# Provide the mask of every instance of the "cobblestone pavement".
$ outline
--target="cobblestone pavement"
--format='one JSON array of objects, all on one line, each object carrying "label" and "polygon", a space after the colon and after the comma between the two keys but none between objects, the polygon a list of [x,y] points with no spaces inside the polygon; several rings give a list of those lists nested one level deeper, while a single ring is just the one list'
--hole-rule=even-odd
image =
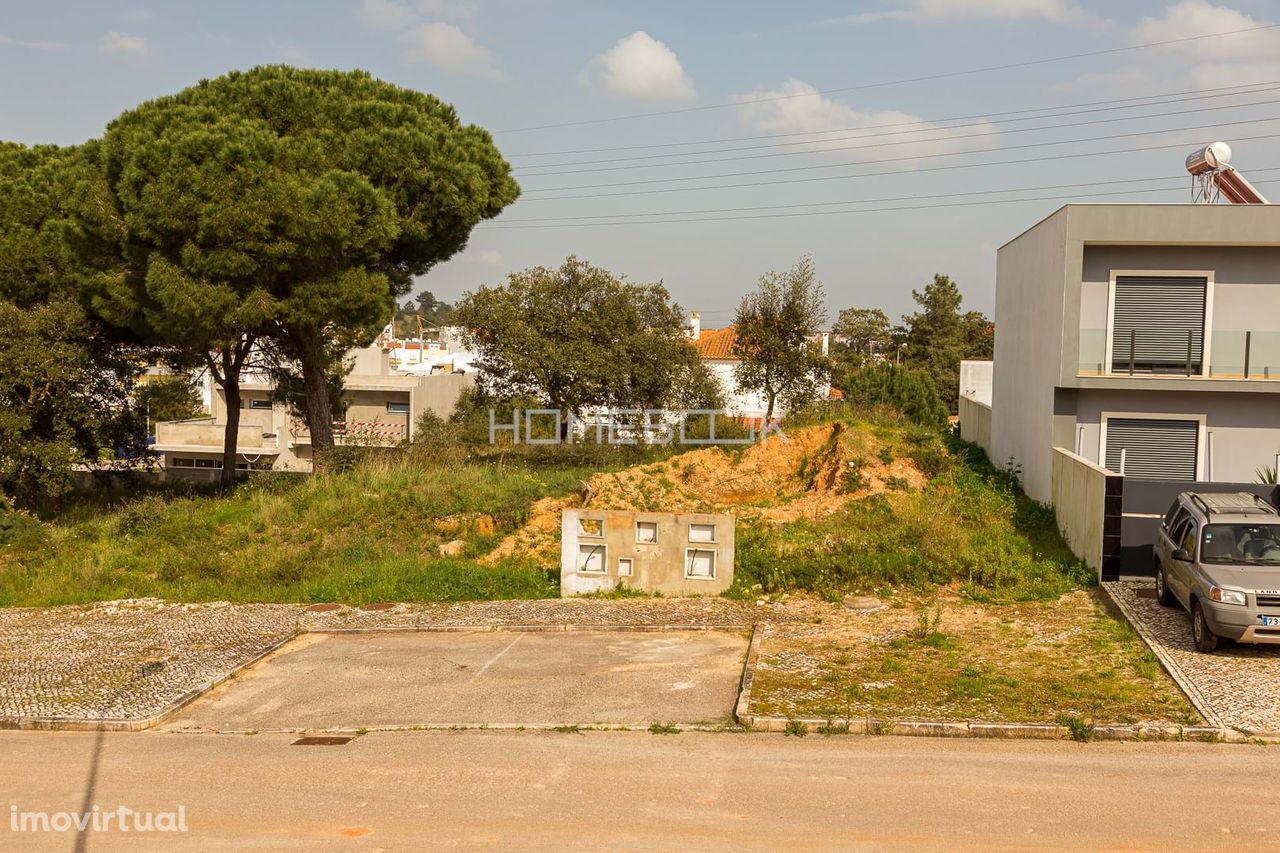
[{"label": "cobblestone pavement", "polygon": [[222,677],[293,634],[299,622],[299,608],[287,605],[181,605],[149,600],[134,600],[79,607],[0,609],[0,718],[143,719],[156,715],[184,695]]},{"label": "cobblestone pavement", "polygon": [[202,690],[299,632],[344,629],[415,629],[460,627],[649,626],[726,627],[748,625],[763,619],[803,618],[797,610],[776,604],[758,606],[715,598],[711,599],[561,599],[351,607],[331,605],[177,604],[145,599],[48,608],[0,608],[0,728],[30,718],[74,720],[141,720],[160,714],[192,690]]},{"label": "cobblestone pavement", "polygon": [[1209,722],[1251,734],[1280,736],[1280,647],[1229,644],[1212,654],[1198,653],[1193,647],[1188,613],[1180,607],[1164,608],[1156,601],[1153,582],[1110,582],[1102,585]]}]

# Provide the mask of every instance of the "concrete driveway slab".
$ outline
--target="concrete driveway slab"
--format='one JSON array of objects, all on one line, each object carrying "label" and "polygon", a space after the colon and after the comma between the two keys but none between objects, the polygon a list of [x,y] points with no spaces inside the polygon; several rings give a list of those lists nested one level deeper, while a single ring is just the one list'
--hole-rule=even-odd
[{"label": "concrete driveway slab", "polygon": [[745,635],[720,631],[664,632],[592,631],[554,632],[497,632],[449,633],[307,634],[200,699],[164,725],[166,731],[247,731],[353,729],[467,725],[610,725],[647,726],[653,722],[714,723],[729,720],[736,697],[747,643]]}]

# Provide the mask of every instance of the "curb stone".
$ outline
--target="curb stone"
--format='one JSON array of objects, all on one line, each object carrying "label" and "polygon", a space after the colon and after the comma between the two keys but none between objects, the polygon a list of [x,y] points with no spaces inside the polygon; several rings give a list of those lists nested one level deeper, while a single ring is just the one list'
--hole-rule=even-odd
[{"label": "curb stone", "polygon": [[734,710],[734,718],[740,725],[747,725],[747,717],[753,681],[760,649],[766,629],[765,625],[756,625],[752,632],[741,678],[738,698]]},{"label": "curb stone", "polygon": [[[785,732],[789,724],[801,723],[811,732],[827,727],[839,728],[841,733],[856,734],[959,738],[974,738],[1024,740],[1070,740],[1066,727],[1053,724],[993,723],[934,720],[898,720],[825,718],[748,715],[740,719],[752,731]],[[1091,739],[1102,741],[1152,741],[1249,742],[1249,738],[1234,730],[1204,726],[1128,725],[1100,725],[1093,728]]]}]

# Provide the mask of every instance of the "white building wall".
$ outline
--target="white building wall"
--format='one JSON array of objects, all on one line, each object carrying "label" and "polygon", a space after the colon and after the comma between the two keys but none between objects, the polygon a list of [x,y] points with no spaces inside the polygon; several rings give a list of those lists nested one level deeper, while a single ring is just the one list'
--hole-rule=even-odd
[{"label": "white building wall", "polygon": [[1001,466],[1012,463],[1022,468],[1024,489],[1029,496],[1044,503],[1051,500],[1052,455],[1055,387],[1061,372],[1064,292],[1068,209],[1063,209],[999,250],[997,264],[996,324],[992,397],[992,463]]}]

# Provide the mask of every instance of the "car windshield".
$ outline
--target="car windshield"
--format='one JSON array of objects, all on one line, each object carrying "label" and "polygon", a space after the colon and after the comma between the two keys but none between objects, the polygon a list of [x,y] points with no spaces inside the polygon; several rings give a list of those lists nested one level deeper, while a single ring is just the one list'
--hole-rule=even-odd
[{"label": "car windshield", "polygon": [[1280,566],[1280,524],[1234,524],[1217,523],[1206,525],[1203,530],[1201,550],[1201,561],[1205,563],[1227,564],[1236,563]]}]

